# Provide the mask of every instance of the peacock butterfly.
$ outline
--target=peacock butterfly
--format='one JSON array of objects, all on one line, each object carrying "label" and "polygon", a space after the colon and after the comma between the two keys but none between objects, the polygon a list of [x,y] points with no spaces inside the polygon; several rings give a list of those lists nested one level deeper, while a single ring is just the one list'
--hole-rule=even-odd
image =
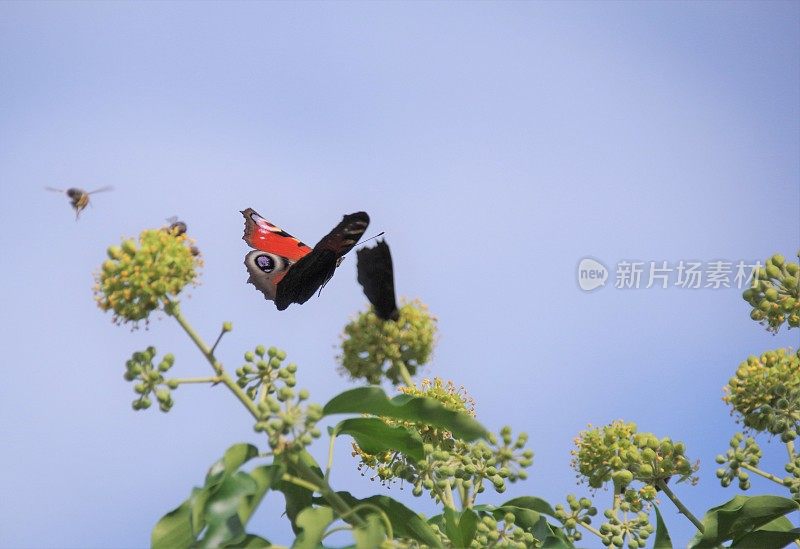
[{"label": "peacock butterfly", "polygon": [[395,297],[393,267],[391,255],[389,247],[384,240],[380,240],[373,248],[365,247],[357,251],[357,279],[363,288],[365,295],[372,304],[376,315],[383,320],[397,320],[399,316]]},{"label": "peacock butterfly", "polygon": [[330,280],[343,257],[359,240],[369,224],[369,216],[364,212],[358,212],[344,216],[341,222],[312,248],[268,221],[251,208],[241,211],[245,219],[243,240],[254,249],[245,256],[245,265],[249,274],[248,282],[262,292],[267,300],[273,300],[278,310],[284,310],[292,303],[304,304]]}]

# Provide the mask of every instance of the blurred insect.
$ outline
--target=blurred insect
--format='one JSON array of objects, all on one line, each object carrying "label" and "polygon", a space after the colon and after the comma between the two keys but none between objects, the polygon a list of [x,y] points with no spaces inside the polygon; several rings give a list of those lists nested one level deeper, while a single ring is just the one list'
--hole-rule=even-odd
[{"label": "blurred insect", "polygon": [[188,229],[186,223],[182,221],[176,216],[172,216],[166,219],[166,221],[171,224],[165,229],[170,232],[176,236],[179,236],[186,233]]},{"label": "blurred insect", "polygon": [[[177,216],[172,216],[166,219],[166,221],[171,224],[167,227],[164,227],[164,230],[175,236],[180,236],[186,233],[188,229],[187,224],[179,219]],[[190,246],[190,250],[193,256],[200,256],[200,250],[194,245]]]},{"label": "blurred insect", "polygon": [[88,192],[82,189],[76,188],[70,188],[65,190],[49,187],[44,188],[49,191],[64,193],[69,197],[71,205],[76,213],[76,221],[77,221],[82,210],[84,210],[90,203],[90,195],[93,194],[113,190],[112,186],[106,186]]}]

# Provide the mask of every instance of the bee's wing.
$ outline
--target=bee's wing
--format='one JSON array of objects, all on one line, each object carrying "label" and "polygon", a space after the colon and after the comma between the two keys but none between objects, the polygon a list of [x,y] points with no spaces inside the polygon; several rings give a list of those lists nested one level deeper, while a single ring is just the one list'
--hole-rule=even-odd
[{"label": "bee's wing", "polygon": [[106,186],[88,192],[88,193],[85,194],[92,194],[109,191],[113,190],[113,186]]},{"label": "bee's wing", "polygon": [[66,191],[62,189],[59,189],[47,186],[45,189],[46,190],[53,192],[58,192],[63,193]]}]

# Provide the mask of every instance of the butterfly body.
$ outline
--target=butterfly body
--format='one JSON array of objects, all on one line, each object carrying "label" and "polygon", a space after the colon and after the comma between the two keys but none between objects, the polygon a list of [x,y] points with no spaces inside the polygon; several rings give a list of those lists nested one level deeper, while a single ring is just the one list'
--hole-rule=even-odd
[{"label": "butterfly body", "polygon": [[312,249],[293,236],[268,221],[249,207],[241,212],[245,218],[245,228],[243,238],[254,250],[245,255],[245,262],[249,275],[248,281],[264,294],[266,299],[274,301],[278,310],[284,310],[292,303],[305,303],[330,280],[345,254],[357,243],[369,224],[369,217],[364,211],[346,215],[341,222]]}]

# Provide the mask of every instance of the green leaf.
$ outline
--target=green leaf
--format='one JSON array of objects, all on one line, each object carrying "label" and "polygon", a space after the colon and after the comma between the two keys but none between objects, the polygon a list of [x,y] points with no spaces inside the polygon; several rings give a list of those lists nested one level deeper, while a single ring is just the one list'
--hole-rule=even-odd
[{"label": "green leaf", "polygon": [[258,449],[254,445],[246,443],[238,443],[228,448],[221,459],[211,466],[206,477],[205,487],[210,487],[221,481],[222,477],[237,471],[243,464],[258,455]]},{"label": "green leaf", "polygon": [[247,461],[258,455],[257,448],[249,444],[237,444],[230,447],[221,459],[210,467],[203,488],[194,488],[190,496],[181,506],[164,516],[154,528],[151,539],[152,546],[158,548],[194,546],[198,536],[203,535],[197,542],[197,547],[215,547],[243,542],[246,538],[245,526],[253,512],[275,480],[272,466],[257,467],[252,474],[237,470]]},{"label": "green leaf", "polygon": [[657,505],[654,505],[657,523],[655,539],[653,549],[673,549],[672,542],[659,509]]},{"label": "green leaf", "polygon": [[515,524],[527,531],[533,532],[532,531],[543,517],[540,513],[532,510],[514,506],[504,505],[503,506],[496,508],[493,514],[496,519],[501,520],[504,515],[509,512],[513,514],[515,518]]},{"label": "green leaf", "polygon": [[280,480],[286,468],[281,464],[273,464],[260,466],[252,470],[249,474],[256,484],[256,490],[251,494],[245,497],[241,503],[239,510],[239,516],[243,524],[247,523],[255,510],[263,499],[267,491],[274,488]]},{"label": "green leaf", "polygon": [[221,547],[229,543],[236,543],[244,539],[246,533],[238,511],[246,498],[255,494],[258,488],[256,481],[248,474],[241,471],[224,479],[206,505],[204,516],[208,526],[198,544],[199,548]]},{"label": "green leaf", "polygon": [[171,549],[175,547],[188,547],[194,543],[195,537],[192,531],[192,525],[191,520],[192,510],[189,500],[185,500],[180,506],[163,516],[158,522],[154,528],[151,535],[151,549]]},{"label": "green leaf", "polygon": [[347,434],[353,437],[361,449],[370,454],[376,454],[386,451],[398,451],[418,461],[424,459],[423,444],[419,435],[402,426],[390,426],[380,419],[372,417],[363,417],[343,420],[334,428],[334,436],[341,434]]},{"label": "green leaf", "polygon": [[543,540],[542,549],[575,549],[575,547],[566,537],[563,531],[559,528],[548,523],[548,527],[551,533]]},{"label": "green leaf", "polygon": [[365,518],[366,525],[362,527],[358,527],[353,530],[353,536],[356,542],[355,549],[373,549],[380,546],[386,538],[386,533],[384,529],[384,525],[380,518],[377,514],[370,514]]},{"label": "green leaf", "polygon": [[532,496],[524,496],[522,497],[514,498],[504,503],[502,506],[509,506],[527,509],[553,517],[555,517],[555,512],[551,505],[546,501],[540,498]]},{"label": "green leaf", "polygon": [[729,547],[739,549],[746,549],[756,547],[767,549],[770,548],[781,548],[790,544],[794,541],[800,538],[800,528],[795,528],[789,519],[783,516],[776,519],[756,530],[738,539]]},{"label": "green leaf", "polygon": [[[372,496],[365,499],[357,499],[348,492],[342,491],[337,493],[351,508],[361,504],[368,504],[376,506],[384,512],[389,519],[395,538],[409,538],[433,548],[441,548],[441,542],[436,534],[426,521],[419,515],[401,503],[388,496],[382,495]],[[363,512],[359,512],[359,516],[368,516],[370,510],[365,508]]]},{"label": "green leaf", "polygon": [[445,429],[451,432],[453,436],[466,441],[470,441],[487,436],[486,430],[475,420],[467,414],[453,411],[446,408],[439,401],[425,397],[416,397],[404,394],[389,399],[380,387],[361,387],[346,391],[336,396],[327,403],[323,409],[325,415],[350,413],[355,414],[369,414],[382,417],[419,422]]},{"label": "green leaf", "polygon": [[478,516],[474,511],[467,509],[460,513],[448,507],[444,508],[444,520],[445,532],[455,547],[468,547],[473,540],[477,531]]},{"label": "green leaf", "polygon": [[309,507],[301,511],[297,518],[297,524],[301,531],[296,538],[292,548],[295,549],[316,549],[320,546],[324,533],[328,526],[334,519],[334,511],[329,507],[321,507],[313,508]]},{"label": "green leaf", "polygon": [[745,496],[737,496],[724,504],[713,508],[708,511],[703,519],[704,531],[702,535],[698,532],[689,545],[693,548],[702,548],[715,547],[725,541],[732,540],[736,542],[748,534],[786,514],[798,509],[798,504],[792,500],[783,497],[766,495],[749,497]]}]

